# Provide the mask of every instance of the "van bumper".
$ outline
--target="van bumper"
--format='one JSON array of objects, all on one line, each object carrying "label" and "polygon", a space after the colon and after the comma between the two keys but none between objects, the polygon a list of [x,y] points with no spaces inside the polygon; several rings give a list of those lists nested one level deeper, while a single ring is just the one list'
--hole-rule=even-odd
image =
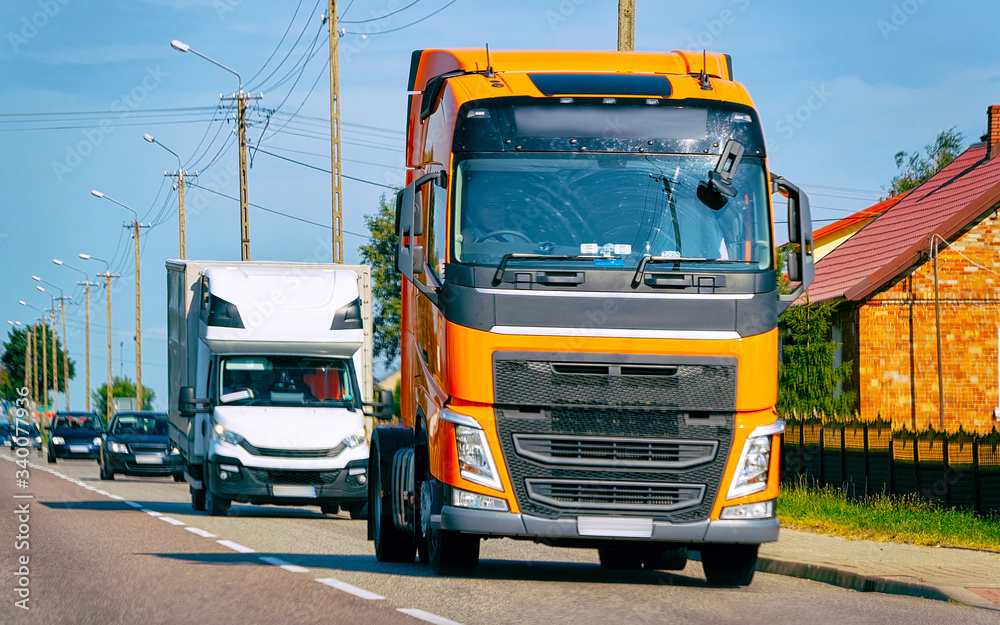
[{"label": "van bumper", "polygon": [[313,470],[258,468],[245,466],[236,458],[217,456],[208,462],[213,490],[220,497],[234,501],[255,504],[314,505],[321,503],[341,503],[367,501],[367,461],[363,459],[349,461],[344,468]]}]

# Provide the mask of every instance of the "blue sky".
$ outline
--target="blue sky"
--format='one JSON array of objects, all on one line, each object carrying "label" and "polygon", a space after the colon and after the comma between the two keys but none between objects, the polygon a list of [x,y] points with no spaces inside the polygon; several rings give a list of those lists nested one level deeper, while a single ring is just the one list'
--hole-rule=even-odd
[{"label": "blue sky", "polygon": [[[236,77],[198,57],[171,49],[174,38],[240,73],[246,87],[264,94],[251,116],[250,143],[260,143],[249,173],[249,201],[276,212],[250,208],[252,259],[330,261],[330,175],[262,153],[266,151],[322,169],[330,168],[328,131],[321,120],[329,118],[328,41],[320,19],[327,0],[6,0],[0,7],[0,186],[3,192],[0,227],[0,320],[31,321],[39,314],[18,304],[20,298],[41,309],[50,304],[30,277],[36,273],[82,303],[81,275],[50,262],[57,257],[93,275],[104,265],[76,257],[82,251],[111,261],[119,278],[113,292],[114,371],[134,377],[134,266],[132,242],[122,225],[133,213],[89,194],[95,188],[137,210],[142,221],[156,224],[142,233],[143,379],[157,394],[156,407],[166,406],[166,317],[164,260],[178,256],[177,198],[163,172],[178,168],[174,156],[141,138],[146,132],[181,156],[186,171],[198,170],[201,189],[187,189],[187,258],[238,259],[240,254],[238,201],[237,158],[219,95],[237,90]],[[895,173],[894,153],[919,151],[941,131],[956,126],[969,145],[985,132],[987,106],[1000,103],[1000,63],[992,45],[1000,11],[996,3],[947,3],[940,0],[847,0],[836,3],[766,2],[759,0],[672,1],[637,0],[636,45],[637,50],[708,49],[732,54],[736,79],[746,85],[763,118],[772,170],[807,188],[817,228],[875,202]],[[340,40],[344,174],[367,181],[344,180],[345,256],[353,263],[366,231],[361,217],[374,211],[383,187],[401,182],[406,80],[412,49],[490,45],[492,49],[616,49],[617,0],[418,0],[393,0],[339,0],[345,33]],[[84,306],[71,304],[67,312],[68,344],[79,373],[70,390],[74,408],[84,407]],[[99,288],[92,295],[92,386],[102,384],[106,370],[104,300]]]}]

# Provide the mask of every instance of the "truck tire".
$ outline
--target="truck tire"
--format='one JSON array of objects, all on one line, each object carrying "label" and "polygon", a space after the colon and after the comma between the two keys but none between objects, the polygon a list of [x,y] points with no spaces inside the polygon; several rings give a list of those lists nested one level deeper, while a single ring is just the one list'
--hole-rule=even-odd
[{"label": "truck tire", "polygon": [[668,547],[666,548],[649,550],[642,558],[644,568],[650,570],[680,571],[686,568],[688,560],[687,547]]},{"label": "truck tire", "polygon": [[339,513],[340,509],[340,505],[334,504],[325,503],[320,506],[322,513],[328,515],[335,515]]},{"label": "truck tire", "polygon": [[395,526],[392,516],[392,462],[396,451],[413,444],[412,431],[407,428],[391,427],[378,427],[374,432],[370,446],[368,504],[368,537],[375,542],[375,550],[377,561],[384,562],[412,563],[415,556],[415,544],[412,536],[400,530]]},{"label": "truck tire", "polygon": [[706,578],[710,585],[725,586],[747,586],[752,582],[758,557],[758,545],[731,544],[729,545],[706,545],[701,548],[701,559]]},{"label": "truck tire", "polygon": [[629,545],[622,545],[615,547],[598,548],[598,552],[601,568],[611,570],[637,570],[641,568],[643,563],[643,555],[639,550]]},{"label": "truck tire", "polygon": [[431,528],[426,539],[428,555],[431,567],[435,574],[443,576],[468,577],[473,575],[478,567],[480,547],[480,537],[449,530]]}]

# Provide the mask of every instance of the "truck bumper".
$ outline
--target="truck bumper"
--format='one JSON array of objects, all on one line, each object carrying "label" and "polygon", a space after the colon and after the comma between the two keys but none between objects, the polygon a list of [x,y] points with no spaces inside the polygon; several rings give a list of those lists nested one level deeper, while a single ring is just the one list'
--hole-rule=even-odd
[{"label": "truck bumper", "polygon": [[[213,473],[212,486],[218,496],[234,501],[256,504],[315,505],[322,503],[341,503],[367,501],[367,462],[363,460],[350,461],[345,468],[322,470],[290,470],[266,469],[244,466],[238,459],[218,456],[209,461],[208,470]],[[226,479],[221,479],[224,472]]]},{"label": "truck bumper", "polygon": [[439,517],[435,514],[431,518],[431,524],[437,528],[477,534],[486,536],[533,538],[540,540],[615,540],[692,543],[740,543],[755,544],[777,541],[780,523],[777,518],[750,520],[720,520],[681,524],[653,521],[651,534],[647,536],[626,535],[609,530],[608,534],[580,533],[577,519],[548,519],[522,514],[495,512],[449,506],[444,506]]}]

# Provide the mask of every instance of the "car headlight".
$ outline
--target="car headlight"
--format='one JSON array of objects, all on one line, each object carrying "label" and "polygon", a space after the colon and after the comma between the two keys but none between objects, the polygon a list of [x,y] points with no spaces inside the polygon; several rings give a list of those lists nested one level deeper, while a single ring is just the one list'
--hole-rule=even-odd
[{"label": "car headlight", "polygon": [[784,431],[784,421],[778,420],[772,424],[756,428],[745,442],[733,481],[726,499],[732,499],[765,490],[768,483],[771,446],[773,435]]},{"label": "car headlight", "polygon": [[354,448],[366,443],[366,432],[363,427],[354,434],[344,439],[343,444],[348,448]]},{"label": "car headlight", "polygon": [[93,440],[93,444],[99,446],[102,444],[102,439],[99,437],[95,437]]},{"label": "car headlight", "polygon": [[440,413],[441,419],[454,424],[457,452],[461,476],[466,480],[501,491],[503,490],[485,432],[475,419],[443,408]]},{"label": "car headlight", "polygon": [[108,448],[112,453],[125,454],[129,454],[129,449],[127,445],[123,443],[119,443],[115,441],[108,441]]},{"label": "car headlight", "polygon": [[54,436],[51,440],[52,444],[57,445],[64,445],[65,441],[63,437],[58,436]]},{"label": "car headlight", "polygon": [[36,443],[41,443],[42,441],[42,437],[40,436],[36,436],[35,439],[34,439]]},{"label": "car headlight", "polygon": [[215,424],[214,429],[219,439],[231,445],[238,446],[245,440],[242,436],[226,428],[220,424]]},{"label": "car headlight", "polygon": [[174,446],[171,446],[169,450],[169,454],[172,455],[179,455],[180,453],[180,449]]}]

